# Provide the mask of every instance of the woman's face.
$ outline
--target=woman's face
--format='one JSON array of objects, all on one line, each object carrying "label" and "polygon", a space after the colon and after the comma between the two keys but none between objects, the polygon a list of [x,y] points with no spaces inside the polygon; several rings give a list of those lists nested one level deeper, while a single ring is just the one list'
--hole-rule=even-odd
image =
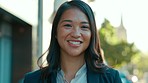
[{"label": "woman's face", "polygon": [[89,22],[86,15],[83,12],[76,8],[72,8],[67,10],[66,10],[61,17],[61,18],[58,25],[57,30],[57,37],[56,35],[59,45],[60,45],[61,55],[78,56],[84,55],[85,50],[88,48],[90,42],[91,34]]}]

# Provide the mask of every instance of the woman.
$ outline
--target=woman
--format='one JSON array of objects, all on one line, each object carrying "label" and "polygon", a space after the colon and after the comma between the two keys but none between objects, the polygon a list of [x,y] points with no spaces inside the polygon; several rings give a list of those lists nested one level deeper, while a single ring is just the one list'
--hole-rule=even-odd
[{"label": "woman", "polygon": [[63,3],[59,8],[55,17],[53,21],[52,30],[51,41],[50,46],[48,50],[47,60],[48,66],[46,67],[42,67],[41,65],[41,69],[34,72],[29,73],[25,75],[24,82],[25,83],[121,83],[121,79],[120,79],[118,71],[108,67],[103,63],[103,58],[102,58],[100,45],[98,35],[97,33],[95,19],[92,10],[89,5],[82,1],[78,0],[74,0],[72,1]]}]

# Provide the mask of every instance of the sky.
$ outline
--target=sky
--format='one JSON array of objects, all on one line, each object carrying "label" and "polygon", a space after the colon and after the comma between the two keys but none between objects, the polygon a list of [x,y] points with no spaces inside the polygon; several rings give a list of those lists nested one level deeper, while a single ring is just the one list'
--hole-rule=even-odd
[{"label": "sky", "polygon": [[[148,29],[148,4],[147,6],[148,2],[147,0],[96,0],[95,3],[91,3],[89,4],[95,12],[96,16],[96,20],[98,28],[102,25],[101,24],[104,20],[104,18],[108,19],[113,26],[117,27],[119,26],[121,21],[121,17],[122,17],[123,23],[124,26],[127,31],[127,39],[129,43],[135,43],[136,47],[142,51],[143,52],[148,52]],[[16,16],[31,24],[36,26],[37,24],[37,0],[0,0],[0,7],[1,7],[7,10]],[[53,10],[53,0],[43,0],[44,2],[43,1],[44,7],[43,5],[44,10],[42,11],[44,11],[43,16],[44,14],[43,22],[44,20],[43,27],[43,41],[45,49],[48,48],[47,45],[48,47],[47,43],[49,44],[50,39],[49,41],[50,32],[51,28],[48,27],[52,25],[48,22],[48,21],[51,14]]]},{"label": "sky", "polygon": [[123,23],[124,26],[127,31],[127,39],[129,43],[133,43],[134,42],[137,48],[144,52],[148,52],[148,20],[148,2],[147,0],[96,0],[96,2],[95,3],[91,5],[95,12],[96,11],[97,11],[96,18],[98,19],[96,19],[99,25],[97,26],[102,26],[100,25],[104,20],[104,18],[108,19],[113,26],[117,27],[119,26],[121,21],[121,17],[122,17]]}]

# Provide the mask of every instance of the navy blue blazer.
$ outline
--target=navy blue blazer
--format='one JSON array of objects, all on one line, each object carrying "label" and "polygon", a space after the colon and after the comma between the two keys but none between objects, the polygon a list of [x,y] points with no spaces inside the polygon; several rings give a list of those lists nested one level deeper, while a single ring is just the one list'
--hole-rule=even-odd
[{"label": "navy blue blazer", "polygon": [[[87,83],[122,83],[120,78],[119,73],[117,70],[110,68],[108,68],[105,73],[98,73],[88,70],[87,71]],[[38,71],[31,72],[26,74],[24,78],[24,83],[42,83],[40,79],[41,74],[41,70],[36,70]],[[52,82],[52,83],[56,83],[56,74],[52,74],[51,78]]]}]

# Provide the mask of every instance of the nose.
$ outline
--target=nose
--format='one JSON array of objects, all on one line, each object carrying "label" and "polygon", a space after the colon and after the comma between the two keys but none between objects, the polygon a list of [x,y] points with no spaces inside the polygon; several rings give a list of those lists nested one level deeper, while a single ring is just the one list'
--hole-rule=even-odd
[{"label": "nose", "polygon": [[75,38],[79,38],[81,36],[81,32],[80,28],[74,28],[71,34],[71,36]]}]

